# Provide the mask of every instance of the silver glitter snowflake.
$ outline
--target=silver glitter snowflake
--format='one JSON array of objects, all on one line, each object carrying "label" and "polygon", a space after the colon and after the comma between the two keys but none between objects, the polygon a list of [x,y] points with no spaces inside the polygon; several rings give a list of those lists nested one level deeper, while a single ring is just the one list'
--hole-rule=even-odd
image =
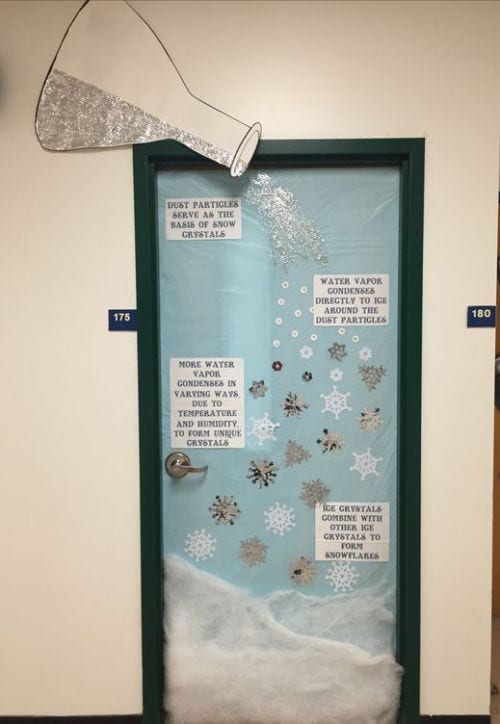
[{"label": "silver glitter snowflake", "polygon": [[361,429],[365,431],[369,431],[373,432],[377,430],[379,426],[383,424],[383,421],[380,414],[380,409],[376,408],[370,409],[365,407],[358,418],[359,423]]},{"label": "silver glitter snowflake", "polygon": [[299,464],[309,459],[311,455],[302,445],[294,441],[289,440],[287,444],[285,455],[285,463],[286,467],[291,467]]},{"label": "silver glitter snowflake", "polygon": [[269,413],[267,413],[261,418],[251,418],[253,426],[248,436],[253,436],[257,438],[261,446],[265,440],[270,439],[276,441],[276,437],[274,435],[274,430],[279,427],[279,423],[273,423],[269,418]]},{"label": "silver glitter snowflake", "polygon": [[345,349],[346,345],[345,344],[341,344],[334,342],[332,346],[328,350],[330,354],[331,359],[335,359],[337,361],[341,361],[348,355]]},{"label": "silver glitter snowflake", "polygon": [[359,576],[352,565],[348,562],[334,562],[325,577],[329,581],[330,585],[334,588],[334,592],[339,592],[346,593],[352,591]]},{"label": "silver glitter snowflake", "polygon": [[268,387],[265,385],[264,380],[254,380],[251,387],[250,386],[249,391],[254,399],[261,398],[265,397],[266,392],[268,391]]},{"label": "silver glitter snowflake", "polygon": [[378,477],[379,474],[376,468],[378,463],[383,459],[380,457],[374,457],[371,453],[371,449],[368,447],[365,453],[359,454],[355,452],[352,453],[356,460],[353,466],[348,469],[355,470],[360,473],[361,480],[364,480],[368,475],[373,474]]},{"label": "silver glitter snowflake", "polygon": [[264,511],[265,525],[266,529],[282,536],[296,525],[295,519],[296,517],[293,509],[285,504],[281,504],[277,502],[271,507]]},{"label": "silver glitter snowflake", "polygon": [[323,433],[321,437],[316,440],[317,444],[321,445],[322,449],[322,453],[330,452],[339,453],[342,449],[344,445],[344,441],[342,437],[339,433],[332,431],[327,430],[329,429],[323,429]]},{"label": "silver glitter snowflake", "polygon": [[303,411],[309,407],[308,403],[306,403],[302,394],[298,394],[289,392],[281,406],[283,409],[285,416],[290,417],[300,417]]},{"label": "silver glitter snowflake", "polygon": [[344,411],[350,411],[353,409],[347,405],[347,399],[350,395],[350,392],[342,393],[337,390],[336,386],[334,386],[331,393],[327,395],[322,394],[320,395],[324,400],[325,407],[322,410],[322,412],[332,412],[337,420],[339,419],[339,415]]},{"label": "silver glitter snowflake", "polygon": [[325,502],[327,496],[330,491],[330,489],[323,484],[319,479],[302,483],[302,490],[300,496],[301,500],[310,508],[315,508],[316,504]]},{"label": "silver glitter snowflake", "polygon": [[316,569],[313,563],[308,559],[303,556],[301,556],[289,565],[289,573],[292,580],[299,585],[306,585],[312,583],[316,574]]},{"label": "silver glitter snowflake", "polygon": [[280,185],[266,173],[259,173],[249,182],[245,196],[245,200],[256,207],[261,215],[271,240],[273,257],[285,267],[290,263],[296,263],[301,258],[318,261],[322,264],[326,264],[326,257],[323,240],[316,226],[303,212],[290,189]]},{"label": "silver glitter snowflake", "polygon": [[268,546],[264,544],[261,540],[256,537],[253,537],[249,539],[241,541],[240,546],[239,558],[248,566],[251,567],[264,563],[266,560],[266,554]]},{"label": "silver glitter snowflake", "polygon": [[359,367],[359,373],[363,382],[368,390],[374,390],[377,386],[386,372],[385,368],[381,366],[363,365]]},{"label": "silver glitter snowflake", "polygon": [[241,512],[233,496],[221,496],[217,495],[213,503],[208,509],[216,524],[227,524],[234,525],[235,520],[238,518]]},{"label": "silver glitter snowflake", "polygon": [[252,480],[252,483],[256,484],[258,488],[267,487],[274,482],[277,475],[278,468],[273,462],[266,459],[260,459],[258,460],[252,460],[249,466],[249,472],[246,477]]},{"label": "silver glitter snowflake", "polygon": [[204,529],[201,529],[187,534],[184,551],[197,561],[213,557],[216,549],[216,538]]}]

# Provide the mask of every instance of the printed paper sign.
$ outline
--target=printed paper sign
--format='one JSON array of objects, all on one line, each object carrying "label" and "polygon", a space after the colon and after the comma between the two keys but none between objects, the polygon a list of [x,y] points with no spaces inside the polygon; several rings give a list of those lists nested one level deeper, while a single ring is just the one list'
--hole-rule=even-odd
[{"label": "printed paper sign", "polygon": [[176,448],[244,448],[244,360],[240,358],[213,358],[170,358],[170,367],[171,447]]},{"label": "printed paper sign", "polygon": [[331,275],[327,274],[314,275],[314,326],[370,326],[387,325],[389,321],[389,274],[344,274],[340,273]]},{"label": "printed paper sign", "polygon": [[220,239],[240,239],[242,235],[241,208],[241,199],[236,197],[225,197],[221,198],[179,198],[166,200],[166,240],[197,240]]},{"label": "printed paper sign", "polygon": [[389,560],[390,535],[389,527],[390,503],[381,503],[326,502],[317,504],[315,508],[315,560],[348,561],[376,561],[383,562]]}]

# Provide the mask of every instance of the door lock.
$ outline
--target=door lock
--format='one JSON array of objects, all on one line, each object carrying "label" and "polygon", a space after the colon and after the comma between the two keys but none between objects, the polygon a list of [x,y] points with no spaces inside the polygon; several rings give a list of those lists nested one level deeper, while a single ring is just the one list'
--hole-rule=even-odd
[{"label": "door lock", "polygon": [[181,452],[172,452],[165,460],[165,469],[168,475],[174,478],[179,479],[184,477],[189,473],[205,473],[208,469],[208,465],[197,467],[192,466],[189,456]]}]

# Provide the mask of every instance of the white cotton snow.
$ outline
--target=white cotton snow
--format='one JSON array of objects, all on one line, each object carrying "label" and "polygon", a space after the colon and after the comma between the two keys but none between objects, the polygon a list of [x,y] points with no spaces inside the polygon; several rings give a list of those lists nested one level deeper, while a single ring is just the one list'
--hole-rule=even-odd
[{"label": "white cotton snow", "polygon": [[[330,597],[308,597],[294,591],[282,592],[263,598],[254,597],[217,577],[199,570],[176,556],[168,556],[166,564],[165,600],[166,604],[166,696],[165,707],[173,724],[392,724],[396,719],[402,670],[388,651],[391,615],[384,606],[382,598]],[[333,640],[336,635],[347,637],[356,644]],[[374,656],[369,652],[383,650],[387,651]]]}]

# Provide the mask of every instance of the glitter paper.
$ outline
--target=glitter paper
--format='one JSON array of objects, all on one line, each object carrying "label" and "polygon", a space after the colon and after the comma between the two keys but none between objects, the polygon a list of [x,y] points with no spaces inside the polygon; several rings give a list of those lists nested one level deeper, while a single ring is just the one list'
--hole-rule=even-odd
[{"label": "glitter paper", "polygon": [[316,504],[325,502],[327,496],[330,491],[330,489],[323,484],[319,478],[302,484],[302,491],[300,495],[301,500],[309,507],[313,509],[315,508]]},{"label": "glitter paper", "polygon": [[342,361],[342,359],[348,355],[345,349],[345,344],[340,344],[335,341],[331,347],[327,349],[330,355],[331,359],[335,359],[337,361]]},{"label": "glitter paper", "polygon": [[253,537],[249,539],[241,541],[240,546],[239,558],[248,566],[252,567],[266,562],[266,553],[268,546],[264,544],[261,540],[256,537]]},{"label": "glitter paper", "polygon": [[252,483],[257,485],[258,488],[268,487],[270,483],[274,483],[277,476],[278,467],[273,462],[266,459],[260,459],[256,460],[251,460],[249,467],[249,474],[245,477],[251,479]]},{"label": "glitter paper", "polygon": [[336,432],[329,430],[325,428],[321,437],[316,440],[317,444],[321,445],[322,453],[331,452],[338,454],[342,449],[344,445],[344,440],[340,434]]},{"label": "glitter paper", "polygon": [[382,425],[384,421],[381,417],[379,408],[375,408],[371,409],[365,407],[358,418],[361,430],[374,432]]},{"label": "glitter paper", "polygon": [[254,380],[251,387],[250,386],[249,391],[254,399],[260,398],[261,397],[265,397],[266,392],[268,391],[268,387],[265,385],[264,380]]},{"label": "glitter paper", "polygon": [[289,566],[289,575],[294,582],[300,585],[306,585],[312,583],[316,574],[316,570],[313,563],[308,559],[303,556],[292,562]]},{"label": "glitter paper", "polygon": [[300,464],[308,460],[312,455],[300,444],[295,441],[289,440],[287,444],[285,455],[285,467],[291,467]]},{"label": "glitter paper", "polygon": [[[262,216],[271,240],[273,258],[284,266],[298,262],[300,258],[317,261],[325,265],[327,259],[323,240],[314,223],[308,219],[296,201],[292,192],[287,188],[278,184],[267,173],[259,173],[256,177],[252,178],[245,194],[245,200],[256,207]],[[289,282],[283,282],[282,287],[287,288]]]},{"label": "glitter paper", "polygon": [[216,524],[228,524],[232,526],[237,518],[238,518],[241,512],[233,496],[221,496],[217,495],[211,506],[208,509]]},{"label": "glitter paper", "polygon": [[290,417],[300,417],[303,411],[309,407],[308,403],[306,403],[302,394],[300,394],[289,392],[286,397],[285,401],[281,406],[283,409],[285,416]]},{"label": "glitter paper", "polygon": [[[171,138],[212,160],[227,167],[231,166],[232,156],[226,151],[204,140],[147,113],[138,107],[123,100],[114,94],[108,93],[93,85],[53,68],[44,86],[37,111],[36,129],[39,140],[44,147],[53,150],[66,150],[90,147],[103,147],[133,144]],[[236,175],[241,175],[248,165],[240,161],[237,165]]]}]

